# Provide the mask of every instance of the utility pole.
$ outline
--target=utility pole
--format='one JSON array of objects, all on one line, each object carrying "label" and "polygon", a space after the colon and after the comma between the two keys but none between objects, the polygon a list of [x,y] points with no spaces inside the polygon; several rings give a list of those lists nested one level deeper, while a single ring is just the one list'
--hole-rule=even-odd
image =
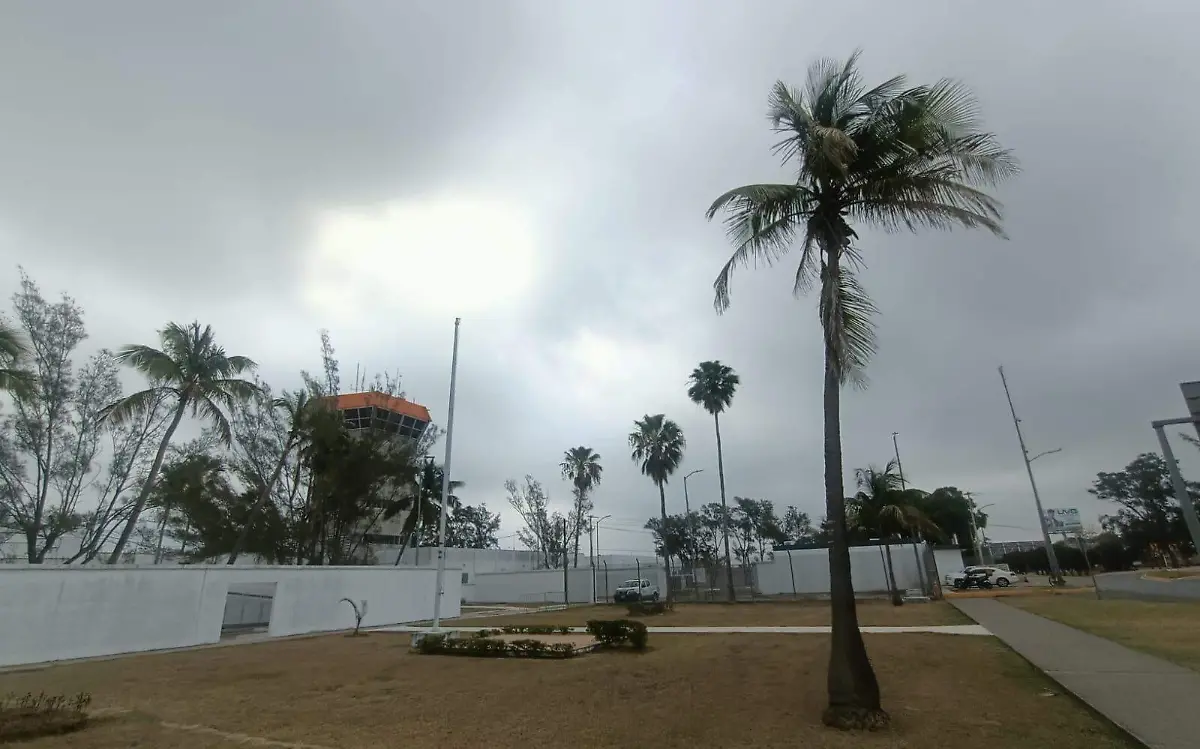
[{"label": "utility pole", "polygon": [[1180,504],[1180,508],[1197,554],[1200,554],[1200,521],[1186,484],[1183,478],[1165,432],[1165,426],[1193,422],[1200,432],[1200,421],[1190,417],[1183,418],[1155,421],[1151,423],[1159,442],[1172,484],[1176,500]]},{"label": "utility pole", "polygon": [[596,581],[595,570],[594,539],[594,524],[597,516],[589,514],[588,519],[589,545],[589,565],[591,572],[592,594],[592,602],[596,603]]},{"label": "utility pole", "polygon": [[568,576],[568,535],[566,518],[564,517],[561,524],[562,532],[562,556],[563,574],[564,596],[564,606],[569,605]]},{"label": "utility pole", "polygon": [[[1064,584],[1062,575],[1050,537],[1046,523],[1045,515],[1031,467],[1032,460],[1029,455],[1025,445],[1020,427],[1020,421],[1016,414],[1002,365],[998,368],[1012,417],[1023,459],[1031,486],[1036,508],[1050,567],[1051,585]],[[1039,457],[1055,450],[1040,454],[1034,458]]]},{"label": "utility pole", "polygon": [[897,436],[899,432],[893,432],[892,437],[894,446],[895,456],[899,472],[899,477],[901,482],[902,490],[906,490],[906,484],[898,447]]}]

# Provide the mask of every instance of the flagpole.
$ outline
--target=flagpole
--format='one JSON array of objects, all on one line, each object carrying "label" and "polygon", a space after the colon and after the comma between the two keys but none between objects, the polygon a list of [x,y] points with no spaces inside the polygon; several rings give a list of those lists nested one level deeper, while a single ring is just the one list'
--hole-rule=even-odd
[{"label": "flagpole", "polygon": [[439,516],[438,557],[436,584],[436,594],[434,604],[433,630],[437,632],[440,628],[442,598],[444,594],[444,579],[446,563],[445,543],[448,503],[450,482],[457,368],[459,336],[461,318],[455,318],[451,373],[447,419],[445,456],[444,460],[440,511]]}]

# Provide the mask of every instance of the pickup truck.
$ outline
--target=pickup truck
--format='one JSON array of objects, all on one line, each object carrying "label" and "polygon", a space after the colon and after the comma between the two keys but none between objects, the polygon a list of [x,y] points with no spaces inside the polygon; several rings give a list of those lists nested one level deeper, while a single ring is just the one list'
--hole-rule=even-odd
[{"label": "pickup truck", "polygon": [[659,588],[648,580],[642,579],[640,580],[627,580],[621,583],[616,590],[613,597],[614,602],[623,602],[645,600],[657,601],[660,597]]}]

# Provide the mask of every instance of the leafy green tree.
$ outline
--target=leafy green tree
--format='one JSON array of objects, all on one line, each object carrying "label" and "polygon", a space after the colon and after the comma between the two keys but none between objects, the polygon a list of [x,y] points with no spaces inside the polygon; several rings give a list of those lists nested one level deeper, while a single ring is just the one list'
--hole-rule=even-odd
[{"label": "leafy green tree", "polygon": [[587,525],[587,517],[594,508],[590,496],[591,492],[601,481],[603,468],[600,462],[600,455],[590,447],[579,446],[566,450],[560,465],[563,478],[571,482],[573,487],[574,505],[571,515],[571,524],[574,548],[574,566],[578,568],[578,562],[581,533]]},{"label": "leafy green tree", "polygon": [[500,547],[497,535],[502,521],[499,515],[488,510],[485,503],[478,506],[463,505],[455,509],[447,520],[447,546],[458,548],[490,549]]},{"label": "leafy green tree", "polygon": [[129,422],[156,405],[164,395],[174,398],[174,413],[123,530],[109,558],[110,565],[117,563],[135,528],[152,490],[174,433],[186,413],[207,422],[226,446],[232,442],[232,433],[227,413],[253,398],[260,391],[254,383],[238,377],[256,367],[252,360],[243,356],[230,356],[216,342],[212,328],[195,322],[185,325],[170,323],[160,333],[161,350],[145,345],[129,345],[120,350],[116,360],[134,367],[148,379],[150,387],[111,404],[105,413],[117,425]]},{"label": "leafy green tree", "polygon": [[726,524],[722,529],[725,555],[728,595],[730,601],[735,600],[735,590],[730,549],[728,520],[729,516],[726,498],[725,478],[723,466],[723,449],[721,437],[719,415],[729,407],[740,383],[740,378],[732,368],[715,360],[700,363],[690,375],[687,393],[691,400],[702,407],[713,416],[717,447],[719,483],[721,502],[726,511],[722,516],[726,520]]},{"label": "leafy green tree", "polygon": [[[927,541],[956,541],[961,548],[974,549],[975,541],[971,520],[972,504],[969,494],[955,487],[939,487],[923,497],[916,504],[930,521],[940,529],[941,534],[926,537]],[[980,530],[986,527],[988,515],[984,512],[976,511],[975,524]]]},{"label": "leafy green tree", "polygon": [[878,728],[889,721],[880,704],[878,684],[858,628],[847,538],[840,427],[840,388],[847,384],[865,384],[864,371],[875,348],[872,318],[876,310],[854,272],[863,262],[854,223],[889,230],[984,228],[1001,237],[1001,204],[982,189],[1018,172],[1013,156],[982,128],[975,100],[962,84],[948,79],[929,85],[909,86],[901,75],[869,88],[862,83],[855,52],[847,61],[821,60],[810,67],[804,91],[777,82],[769,99],[770,118],[782,138],[775,150],[785,163],[795,164],[795,181],[781,184],[751,184],[728,191],[714,201],[706,213],[710,219],[723,211],[735,251],[714,282],[717,311],[728,308],[733,269],[753,262],[774,263],[795,244],[801,252],[793,289],[798,295],[819,284],[819,313],[825,348],[824,411],[826,508],[833,535],[830,551],[832,642],[829,669],[829,705],[823,716],[827,725],[843,728]]},{"label": "leafy green tree", "polygon": [[[636,421],[628,439],[632,461],[638,464],[642,473],[654,482],[660,493],[660,515],[664,528],[668,524],[665,497],[665,486],[682,461],[686,440],[679,426],[663,414],[651,415],[647,414],[640,420]],[[670,555],[664,557],[668,583],[666,597],[668,602],[672,601]]]},{"label": "leafy green tree", "polygon": [[805,545],[815,543],[817,536],[817,530],[814,526],[808,513],[799,510],[794,506],[788,506],[781,522],[781,530],[785,543],[793,545]]},{"label": "leafy green tree", "polygon": [[[1190,536],[1171,481],[1166,460],[1154,453],[1139,454],[1120,472],[1099,472],[1088,492],[1097,498],[1117,505],[1118,509],[1115,515],[1100,518],[1105,530],[1119,535],[1135,558],[1151,557],[1155,548],[1166,550],[1173,547],[1182,551],[1184,556],[1190,556],[1192,546]],[[1194,504],[1200,497],[1200,483],[1188,482],[1188,489]]]}]

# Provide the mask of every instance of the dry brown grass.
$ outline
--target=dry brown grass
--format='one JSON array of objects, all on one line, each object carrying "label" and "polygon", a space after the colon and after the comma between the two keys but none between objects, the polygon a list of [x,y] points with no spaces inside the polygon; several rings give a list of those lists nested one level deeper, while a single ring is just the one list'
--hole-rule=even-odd
[{"label": "dry brown grass", "polygon": [[1009,600],[1005,602],[1028,611],[1194,669],[1200,670],[1200,639],[1196,636],[1200,624],[1200,602],[1157,602],[1126,600],[1101,600],[1085,597],[1056,597]]},{"label": "dry brown grass", "polygon": [[982,590],[976,589],[971,589],[964,591],[955,591],[949,588],[945,594],[947,599],[964,598],[1013,598],[1057,596],[1095,595],[1093,587],[1054,587],[1048,586],[1043,586],[995,588]]},{"label": "dry brown grass", "polygon": [[[748,626],[826,626],[830,624],[830,608],[827,602],[797,602],[793,601],[728,604],[676,604],[674,611],[658,615],[630,617],[624,604],[588,606],[556,611],[446,620],[446,626],[480,626],[484,627],[553,625],[582,626],[590,619],[636,618],[650,626],[714,626],[725,627]],[[945,602],[911,603],[896,607],[885,601],[860,601],[857,606],[860,626],[911,626],[972,624],[970,620]]]},{"label": "dry brown grass", "polygon": [[491,749],[650,746],[666,749],[805,747],[833,749],[891,749],[899,747],[994,749],[1037,746],[1073,749],[1129,747],[1113,729],[1065,696],[1040,697],[1049,682],[993,638],[914,634],[868,636],[868,644],[894,724],[890,734],[844,734],[820,727],[829,639],[823,635],[652,635],[648,653],[600,653],[567,660],[479,659],[410,655],[407,636],[376,634],[358,638],[333,636],[91,662],[0,675],[0,690],[91,691],[98,706],[135,711],[106,718],[78,734],[25,743],[30,749],[233,749],[249,736],[280,742],[258,745],[369,749],[487,746]]}]

